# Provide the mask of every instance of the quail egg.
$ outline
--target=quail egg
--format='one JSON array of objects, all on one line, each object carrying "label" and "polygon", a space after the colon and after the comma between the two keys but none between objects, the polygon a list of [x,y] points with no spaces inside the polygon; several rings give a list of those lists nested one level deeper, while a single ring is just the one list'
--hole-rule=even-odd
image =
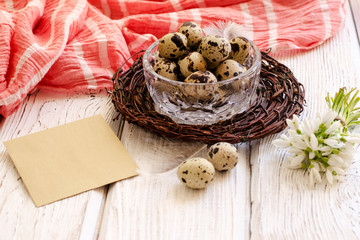
[{"label": "quail egg", "polygon": [[243,65],[244,65],[249,55],[250,47],[249,41],[245,38],[241,37],[237,37],[230,40],[231,48],[231,52],[229,56],[229,58],[234,60],[238,62]]},{"label": "quail egg", "polygon": [[198,71],[193,73],[186,78],[184,82],[191,83],[210,83],[217,82],[217,79],[214,74],[209,71]]},{"label": "quail egg", "polygon": [[217,78],[219,81],[229,79],[231,78],[239,75],[246,71],[246,68],[244,67],[239,63],[234,60],[229,59],[224,61],[216,68],[215,74]]},{"label": "quail egg", "polygon": [[178,80],[178,75],[179,77],[180,72],[179,68],[175,62],[165,59],[166,60],[161,60],[156,62],[153,68],[154,71],[158,74],[166,78],[173,80]]},{"label": "quail egg", "polygon": [[229,170],[236,166],[236,165],[238,161],[238,156],[237,149],[232,144],[225,142],[220,142],[213,145],[208,149],[207,158],[214,166],[216,170],[221,171]]},{"label": "quail egg", "polygon": [[177,173],[177,175],[180,181],[186,185],[187,187],[195,189],[202,189],[206,187],[213,179],[215,175],[215,171],[214,167],[209,161],[204,158],[193,158],[183,162],[178,168]]},{"label": "quail egg", "polygon": [[178,63],[181,72],[184,77],[187,77],[193,73],[197,71],[203,71],[207,69],[207,65],[205,60],[201,54],[197,52],[191,52],[187,54],[185,54],[179,58]]},{"label": "quail egg", "polygon": [[207,65],[207,69],[212,70],[217,68],[217,66],[222,62],[213,62],[209,61],[206,59],[205,58]]},{"label": "quail egg", "polygon": [[187,46],[191,48],[194,47],[196,47],[200,42],[204,34],[201,28],[197,23],[188,21],[181,24],[178,30],[178,32],[183,34],[187,37],[188,43],[187,41]]},{"label": "quail egg", "polygon": [[[201,100],[206,100],[213,99],[215,92],[215,87],[211,85],[207,85],[205,84],[203,85],[193,85],[185,86],[184,94],[188,97],[195,98]],[[184,81],[184,82],[189,83],[212,83],[217,82],[215,75],[208,71],[197,71],[188,76]]]},{"label": "quail egg", "polygon": [[205,36],[200,43],[198,48],[198,52],[202,54],[204,58],[208,60],[209,62],[218,63],[228,58],[229,55],[231,51],[231,46],[228,40],[220,36]]},{"label": "quail egg", "polygon": [[155,63],[160,62],[158,61],[166,60],[166,58],[162,57],[159,52],[156,52],[153,57]]},{"label": "quail egg", "polygon": [[184,54],[187,49],[187,39],[185,35],[175,32],[177,33],[169,33],[163,36],[159,41],[158,47],[159,53],[162,57],[164,57],[168,59],[175,59],[179,57]]}]

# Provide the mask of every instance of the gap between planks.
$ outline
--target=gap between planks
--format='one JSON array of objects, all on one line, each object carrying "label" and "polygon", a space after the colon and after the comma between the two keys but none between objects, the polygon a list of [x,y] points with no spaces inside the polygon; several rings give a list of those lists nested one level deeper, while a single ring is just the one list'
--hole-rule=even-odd
[{"label": "gap between planks", "polygon": [[352,11],[352,15],[354,22],[355,28],[357,35],[359,43],[360,43],[360,1],[358,0],[350,0],[349,2],[351,13]]}]

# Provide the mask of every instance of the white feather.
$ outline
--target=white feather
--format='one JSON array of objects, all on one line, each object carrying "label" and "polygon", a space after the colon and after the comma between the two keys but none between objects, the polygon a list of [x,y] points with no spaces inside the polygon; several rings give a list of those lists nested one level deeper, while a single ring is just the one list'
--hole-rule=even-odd
[{"label": "white feather", "polygon": [[235,37],[244,37],[250,40],[249,38],[250,34],[247,32],[243,26],[233,22],[218,21],[216,22],[211,24],[204,28],[203,29],[204,33],[207,35],[214,35],[214,36],[218,35],[230,40]]}]

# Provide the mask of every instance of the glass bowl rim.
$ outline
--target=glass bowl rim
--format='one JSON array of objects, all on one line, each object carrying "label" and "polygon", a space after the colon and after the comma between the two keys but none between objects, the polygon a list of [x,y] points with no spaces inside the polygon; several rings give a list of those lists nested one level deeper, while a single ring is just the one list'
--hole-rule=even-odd
[{"label": "glass bowl rim", "polygon": [[159,40],[157,40],[148,47],[145,52],[143,58],[144,71],[148,71],[149,73],[166,82],[168,82],[174,85],[200,86],[207,85],[207,86],[216,85],[222,85],[236,81],[242,79],[242,78],[250,75],[255,72],[257,68],[261,63],[261,54],[258,48],[254,42],[250,40],[248,40],[251,46],[254,50],[254,54],[255,58],[254,61],[249,69],[241,74],[226,80],[219,81],[211,83],[188,83],[181,81],[172,80],[162,76],[156,73],[151,66],[149,59],[151,51],[158,45]]}]

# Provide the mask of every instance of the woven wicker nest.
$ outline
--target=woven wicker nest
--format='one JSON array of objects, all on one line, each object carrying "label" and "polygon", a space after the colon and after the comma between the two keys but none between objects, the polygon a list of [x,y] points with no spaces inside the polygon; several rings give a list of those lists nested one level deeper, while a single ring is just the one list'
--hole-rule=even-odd
[{"label": "woven wicker nest", "polygon": [[262,64],[260,86],[257,91],[257,98],[253,105],[245,112],[234,115],[231,119],[212,125],[202,125],[204,126],[178,124],[172,121],[169,117],[159,114],[154,110],[153,101],[146,87],[142,63],[142,55],[135,61],[131,68],[124,72],[120,67],[113,77],[113,84],[112,101],[117,111],[124,116],[126,120],[157,133],[168,138],[189,141],[201,141],[207,143],[213,143],[222,141],[232,143],[237,143],[262,138],[281,131],[286,127],[286,118],[291,118],[293,114],[299,115],[302,112],[305,101],[304,96],[305,94],[303,85],[296,80],[289,68],[269,56],[267,52],[262,52]]}]

